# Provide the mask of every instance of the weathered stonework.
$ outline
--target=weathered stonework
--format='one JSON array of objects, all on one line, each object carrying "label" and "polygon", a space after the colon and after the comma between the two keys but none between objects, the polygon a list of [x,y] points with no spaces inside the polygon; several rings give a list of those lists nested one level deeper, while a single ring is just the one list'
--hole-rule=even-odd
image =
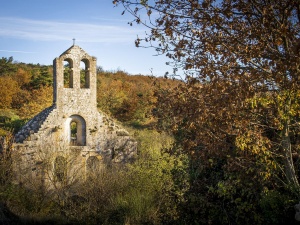
[{"label": "weathered stonework", "polygon": [[[45,164],[45,159],[55,169],[55,160],[59,157],[67,157],[72,158],[72,165],[73,171],[79,164],[81,168],[93,168],[92,164],[96,161],[103,164],[108,163],[121,163],[133,158],[136,153],[137,142],[129,136],[128,132],[111,119],[97,109],[96,94],[96,86],[97,82],[96,71],[96,58],[89,55],[77,45],[73,45],[57,58],[53,60],[54,71],[53,69],[54,86],[53,91],[54,102],[52,106],[46,109],[37,115],[24,126],[15,136],[15,150],[19,153],[21,162],[18,163],[22,171],[38,171],[39,165]],[[64,79],[64,62],[68,62],[70,68],[66,73],[69,79],[67,88]],[[85,66],[85,71],[82,76],[82,70],[80,66],[81,61]],[[72,134],[71,123],[75,127]]]}]

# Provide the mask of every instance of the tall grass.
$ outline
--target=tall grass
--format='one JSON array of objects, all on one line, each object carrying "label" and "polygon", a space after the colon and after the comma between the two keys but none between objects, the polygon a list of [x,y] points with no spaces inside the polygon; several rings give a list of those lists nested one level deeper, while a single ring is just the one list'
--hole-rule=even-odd
[{"label": "tall grass", "polygon": [[[76,184],[71,183],[65,188],[48,189],[40,187],[37,180],[34,186],[37,187],[29,189],[22,185],[22,186],[10,183],[10,189],[4,193],[2,192],[1,202],[5,202],[13,213],[19,217],[20,224],[105,224],[109,225],[118,224],[134,225],[137,224],[164,224],[177,218],[178,214],[176,205],[184,191],[184,189],[179,188],[173,180],[177,170],[183,170],[185,166],[185,158],[175,158],[161,149],[170,147],[172,143],[172,138],[164,134],[159,133],[153,130],[139,130],[134,132],[134,135],[139,144],[138,149],[138,155],[135,161],[129,164],[113,166],[108,166],[106,169],[101,166],[87,175],[85,179]],[[187,176],[182,180],[187,179]]]}]

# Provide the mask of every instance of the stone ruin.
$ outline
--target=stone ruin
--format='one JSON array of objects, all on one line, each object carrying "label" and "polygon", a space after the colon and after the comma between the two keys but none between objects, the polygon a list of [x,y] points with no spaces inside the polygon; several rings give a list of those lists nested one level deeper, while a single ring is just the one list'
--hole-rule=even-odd
[{"label": "stone ruin", "polygon": [[19,156],[19,160],[17,163],[19,180],[23,180],[25,176],[45,176],[45,167],[53,173],[48,173],[49,180],[55,176],[57,177],[62,176],[60,167],[67,164],[71,167],[73,172],[78,171],[93,171],[98,164],[104,165],[119,164],[130,161],[135,156],[137,149],[137,143],[134,139],[130,137],[128,132],[115,122],[103,113],[98,111],[96,98],[97,90],[96,58],[89,55],[77,45],[73,45],[53,61],[53,105],[41,112],[28,122],[15,136],[15,151]]}]

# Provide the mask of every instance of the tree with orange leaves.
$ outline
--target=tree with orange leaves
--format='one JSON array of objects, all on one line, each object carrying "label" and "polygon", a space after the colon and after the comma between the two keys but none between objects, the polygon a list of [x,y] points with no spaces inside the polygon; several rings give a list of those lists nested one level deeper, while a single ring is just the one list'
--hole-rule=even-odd
[{"label": "tree with orange leaves", "polygon": [[[170,60],[175,69],[182,68],[185,74],[185,82],[172,90],[165,90],[158,93],[159,99],[157,113],[164,126],[174,134],[181,149],[190,155],[193,165],[197,165],[197,169],[202,168],[221,167],[223,175],[217,179],[214,185],[218,197],[228,197],[228,192],[237,193],[237,187],[244,181],[240,194],[254,181],[258,183],[258,193],[262,196],[265,190],[284,188],[299,188],[298,166],[296,162],[299,158],[300,104],[299,100],[300,56],[300,2],[296,0],[162,0],[155,1],[144,0],[114,0],[114,4],[121,4],[134,18],[132,23],[142,24],[150,30],[145,37],[138,37],[135,45],[152,47],[160,54],[165,54]],[[257,192],[250,197],[255,200]],[[236,198],[232,202],[241,201]]]}]

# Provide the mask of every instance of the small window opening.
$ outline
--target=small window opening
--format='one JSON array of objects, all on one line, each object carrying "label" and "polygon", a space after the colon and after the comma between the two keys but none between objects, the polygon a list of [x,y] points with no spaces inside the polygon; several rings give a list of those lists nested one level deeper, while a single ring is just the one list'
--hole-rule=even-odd
[{"label": "small window opening", "polygon": [[63,73],[64,77],[64,88],[73,88],[73,67],[71,59],[65,59],[64,62],[64,66],[63,64],[64,69]]},{"label": "small window opening", "polygon": [[70,125],[71,135],[70,139],[71,141],[70,145],[75,146],[79,145],[78,144],[77,139],[77,123],[74,121],[72,121]]},{"label": "small window opening", "polygon": [[73,115],[66,119],[66,137],[70,146],[86,146],[86,123],[84,119],[84,118],[79,115]]},{"label": "small window opening", "polygon": [[55,177],[58,182],[61,182],[66,180],[67,170],[67,162],[65,158],[61,156],[59,156],[55,159],[54,166],[54,173]]},{"label": "small window opening", "polygon": [[83,59],[82,61],[81,59],[80,66],[80,87],[83,88],[89,88],[90,86],[90,76],[89,65],[89,61],[87,59]]},{"label": "small window opening", "polygon": [[87,159],[86,164],[87,170],[88,172],[97,171],[100,167],[100,163],[99,159],[95,156],[91,156]]}]

